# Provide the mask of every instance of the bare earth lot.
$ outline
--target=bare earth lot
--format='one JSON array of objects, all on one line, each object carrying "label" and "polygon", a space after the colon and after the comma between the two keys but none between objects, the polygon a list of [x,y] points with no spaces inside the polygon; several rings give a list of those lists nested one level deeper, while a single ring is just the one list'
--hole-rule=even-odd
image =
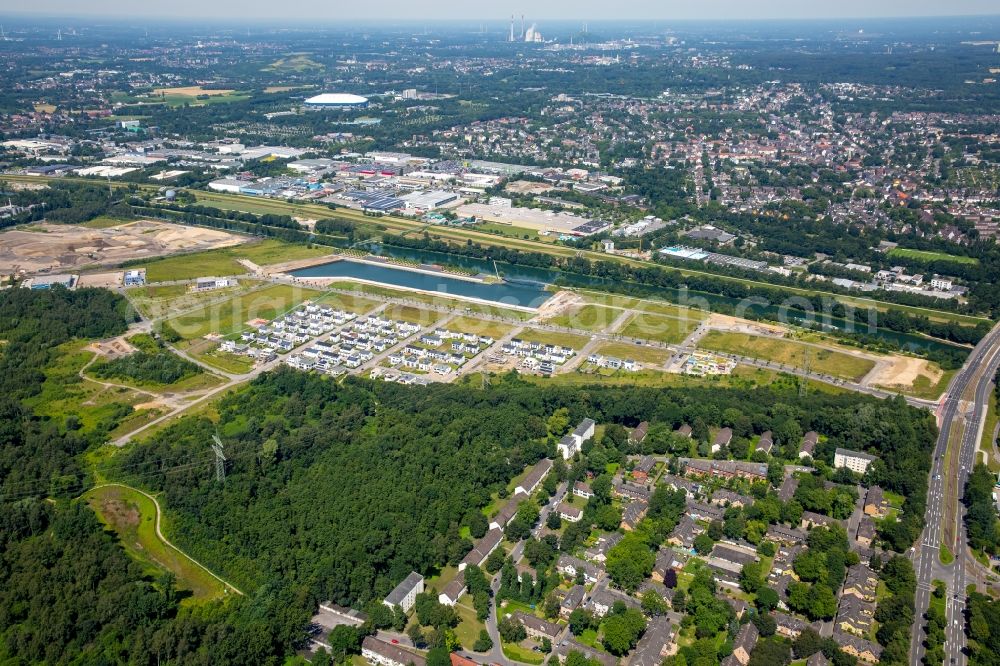
[{"label": "bare earth lot", "polygon": [[46,224],[32,225],[31,230],[15,229],[0,234],[0,274],[13,273],[61,272],[85,266],[117,264],[128,260],[155,257],[183,251],[198,251],[233,246],[244,242],[244,238],[226,232],[185,226],[155,221],[144,220],[101,229],[94,229],[77,226]]}]

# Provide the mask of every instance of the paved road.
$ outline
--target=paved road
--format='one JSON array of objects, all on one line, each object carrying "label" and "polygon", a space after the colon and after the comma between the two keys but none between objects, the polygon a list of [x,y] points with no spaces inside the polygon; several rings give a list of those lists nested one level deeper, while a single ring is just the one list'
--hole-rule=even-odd
[{"label": "paved road", "polygon": [[[966,662],[963,612],[966,586],[973,581],[975,562],[968,550],[959,502],[968,474],[974,464],[992,381],[1000,363],[1000,326],[996,326],[973,350],[962,369],[953,379],[939,413],[939,436],[935,448],[930,478],[924,530],[911,555],[917,576],[915,625],[911,635],[910,664],[920,665],[924,654],[924,614],[928,607],[934,579],[944,580],[948,586],[945,664],[963,666]],[[952,564],[944,565],[939,561],[940,547],[944,541],[956,558]],[[955,447],[949,457],[948,452],[949,443]]]},{"label": "paved road", "polygon": [[[491,587],[494,597],[494,602],[491,606],[491,612],[485,623],[487,631],[493,642],[493,647],[489,653],[477,653],[469,651],[461,651],[462,654],[478,661],[505,666],[517,666],[522,663],[507,658],[503,653],[498,628],[498,610],[495,600],[500,587],[500,575],[498,572],[491,581]],[[545,528],[545,521],[547,517],[561,502],[567,491],[567,485],[564,481],[557,489],[556,492],[545,506],[541,507],[538,523],[532,531],[532,536],[538,538]],[[517,543],[512,550],[509,557],[516,564],[522,559],[524,544],[523,540]]]}]

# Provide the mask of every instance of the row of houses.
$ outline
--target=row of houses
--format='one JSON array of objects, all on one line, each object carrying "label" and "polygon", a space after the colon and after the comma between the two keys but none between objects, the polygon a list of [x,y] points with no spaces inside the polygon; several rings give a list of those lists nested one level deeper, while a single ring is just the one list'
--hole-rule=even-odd
[{"label": "row of houses", "polygon": [[371,379],[380,379],[387,382],[398,383],[404,385],[425,386],[431,383],[426,376],[413,374],[388,368],[375,367],[371,369]]},{"label": "row of houses", "polygon": [[686,458],[679,458],[678,460],[685,476],[702,477],[713,477],[726,480],[736,478],[742,478],[751,481],[761,481],[767,479],[767,465],[763,463],[723,460],[710,460]]},{"label": "row of houses", "polygon": [[586,361],[600,368],[615,370],[623,370],[633,372],[640,370],[641,368],[639,363],[630,359],[620,359],[616,357],[597,354],[590,354]]},{"label": "row of houses", "polygon": [[334,376],[356,369],[373,359],[375,354],[382,352],[411,336],[420,330],[419,326],[403,321],[396,321],[380,317],[366,317],[354,319],[354,315],[349,315],[353,322],[339,330],[331,333],[325,340],[317,341],[301,352],[286,359],[287,364],[302,370],[318,370]]},{"label": "row of houses", "polygon": [[289,352],[295,347],[330,332],[354,319],[356,314],[308,303],[293,311],[266,324],[241,333],[241,341],[246,347],[235,347],[234,353],[248,355],[251,348],[264,348],[280,353]]},{"label": "row of houses", "polygon": [[448,605],[455,605],[464,594],[466,590],[464,570],[470,565],[481,566],[502,541],[505,529],[515,517],[520,503],[536,491],[553,466],[552,460],[544,458],[533,466],[515,488],[513,496],[490,521],[488,532],[476,542],[473,548],[458,565],[459,571],[454,580],[449,583],[439,595],[439,602]]},{"label": "row of houses", "polygon": [[501,345],[500,355],[504,357],[511,356],[520,358],[522,367],[531,370],[537,370],[544,374],[552,374],[557,366],[561,366],[576,353],[572,348],[553,344],[545,344],[537,342],[530,342],[515,338]]}]

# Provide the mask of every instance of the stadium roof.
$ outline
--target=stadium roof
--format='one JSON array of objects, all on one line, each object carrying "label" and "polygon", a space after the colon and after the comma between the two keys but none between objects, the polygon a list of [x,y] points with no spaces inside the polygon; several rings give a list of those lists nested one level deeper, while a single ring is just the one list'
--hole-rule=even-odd
[{"label": "stadium roof", "polygon": [[306,105],[359,105],[368,103],[368,99],[364,97],[352,94],[344,93],[323,93],[304,100]]}]

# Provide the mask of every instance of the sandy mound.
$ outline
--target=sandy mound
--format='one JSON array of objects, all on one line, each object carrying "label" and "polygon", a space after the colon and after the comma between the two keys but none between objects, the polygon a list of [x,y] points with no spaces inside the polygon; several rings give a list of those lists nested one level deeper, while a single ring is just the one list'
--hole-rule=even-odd
[{"label": "sandy mound", "polygon": [[926,359],[896,356],[890,362],[883,364],[875,370],[870,383],[891,387],[902,387],[907,388],[912,387],[919,377],[925,377],[933,385],[940,381],[944,372],[937,366],[932,367]]},{"label": "sandy mound", "polygon": [[708,328],[744,333],[757,336],[784,337],[789,330],[783,327],[739,318],[722,314],[714,313],[709,316],[707,323]]}]

